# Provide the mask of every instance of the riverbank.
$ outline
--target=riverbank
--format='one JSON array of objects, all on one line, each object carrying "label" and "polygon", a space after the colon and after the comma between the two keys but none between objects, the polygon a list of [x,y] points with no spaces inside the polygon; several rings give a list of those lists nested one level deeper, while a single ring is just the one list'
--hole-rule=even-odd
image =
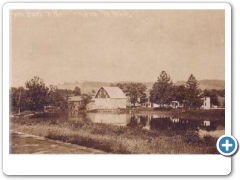
[{"label": "riverbank", "polygon": [[[93,123],[90,121],[68,121],[66,117],[60,115],[58,116],[47,116],[43,117],[39,116],[27,117],[12,117],[10,120],[10,129],[16,131],[44,137],[51,139],[97,149],[114,154],[218,154],[216,147],[217,138],[207,135],[200,137],[197,130],[180,130],[165,128],[167,129],[155,130],[143,129],[140,125],[133,128],[128,126],[116,126],[109,124]],[[209,116],[210,119],[214,113]],[[197,112],[200,114],[203,112]]]},{"label": "riverbank", "polygon": [[62,141],[53,140],[42,137],[24,133],[14,131],[10,131],[10,136],[11,140],[10,145],[10,154],[105,154],[105,152],[94,149],[68,143],[60,142]]}]

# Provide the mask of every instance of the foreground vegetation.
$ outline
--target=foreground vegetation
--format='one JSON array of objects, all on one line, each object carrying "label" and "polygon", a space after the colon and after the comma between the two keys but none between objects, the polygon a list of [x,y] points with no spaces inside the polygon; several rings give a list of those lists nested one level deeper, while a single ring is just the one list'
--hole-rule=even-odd
[{"label": "foreground vegetation", "polygon": [[29,117],[12,117],[10,120],[11,130],[13,130],[31,134],[44,137],[51,139],[70,143],[102,150],[109,153],[120,154],[217,154],[216,144],[217,138],[206,136],[200,138],[197,131],[189,130],[178,130],[172,131],[168,129],[163,129],[159,131],[142,129],[142,127],[117,126],[106,124],[95,124],[90,121],[68,121],[66,116],[62,114],[46,114],[42,115],[40,114]]}]

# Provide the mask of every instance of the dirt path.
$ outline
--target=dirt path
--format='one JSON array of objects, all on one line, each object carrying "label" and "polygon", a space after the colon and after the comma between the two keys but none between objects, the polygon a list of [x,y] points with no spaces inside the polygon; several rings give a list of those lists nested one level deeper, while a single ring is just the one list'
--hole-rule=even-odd
[{"label": "dirt path", "polygon": [[59,141],[47,139],[46,138],[32,135],[14,131],[10,131],[10,154],[105,154],[105,152],[98,150],[81,146],[76,145]]}]

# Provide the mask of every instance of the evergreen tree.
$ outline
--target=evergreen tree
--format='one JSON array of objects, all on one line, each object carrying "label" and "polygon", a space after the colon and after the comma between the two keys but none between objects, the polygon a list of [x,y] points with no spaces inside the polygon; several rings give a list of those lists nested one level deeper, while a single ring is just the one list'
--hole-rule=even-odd
[{"label": "evergreen tree", "polygon": [[154,83],[152,89],[150,91],[150,98],[151,102],[161,105],[168,104],[172,101],[172,96],[173,84],[169,75],[164,71],[163,70],[158,78],[157,82]]},{"label": "evergreen tree", "polygon": [[181,103],[184,103],[186,98],[186,87],[183,85],[179,85],[181,86],[175,86],[173,87],[173,91],[172,96],[174,101],[177,101]]},{"label": "evergreen tree", "polygon": [[202,104],[201,98],[202,98],[201,94],[201,90],[199,89],[199,85],[195,77],[191,74],[187,82],[186,83],[186,106],[190,108],[200,108]]}]

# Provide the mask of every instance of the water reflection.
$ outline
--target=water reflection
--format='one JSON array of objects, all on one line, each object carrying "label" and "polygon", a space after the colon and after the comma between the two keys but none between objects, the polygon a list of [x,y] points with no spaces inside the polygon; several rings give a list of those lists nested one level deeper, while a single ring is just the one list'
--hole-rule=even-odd
[{"label": "water reflection", "polygon": [[173,131],[178,130],[199,130],[199,129],[207,131],[215,131],[221,129],[219,128],[224,129],[224,122],[217,121],[211,120],[195,120],[187,119],[176,117],[165,117],[158,115],[140,115],[134,114],[116,113],[112,113],[103,112],[99,113],[88,113],[82,114],[84,113],[76,114],[69,114],[68,118],[70,119],[68,120],[81,121],[90,121],[93,123],[101,123],[119,125],[125,125],[134,128],[139,127],[137,128],[156,130],[164,130],[168,129]]},{"label": "water reflection", "polygon": [[212,122],[208,121],[203,121],[203,125],[206,126],[210,126],[210,123]]},{"label": "water reflection", "polygon": [[113,124],[116,125],[124,125],[129,124],[129,119],[127,114],[118,114],[102,113],[88,113],[87,116],[92,122],[97,123]]}]

